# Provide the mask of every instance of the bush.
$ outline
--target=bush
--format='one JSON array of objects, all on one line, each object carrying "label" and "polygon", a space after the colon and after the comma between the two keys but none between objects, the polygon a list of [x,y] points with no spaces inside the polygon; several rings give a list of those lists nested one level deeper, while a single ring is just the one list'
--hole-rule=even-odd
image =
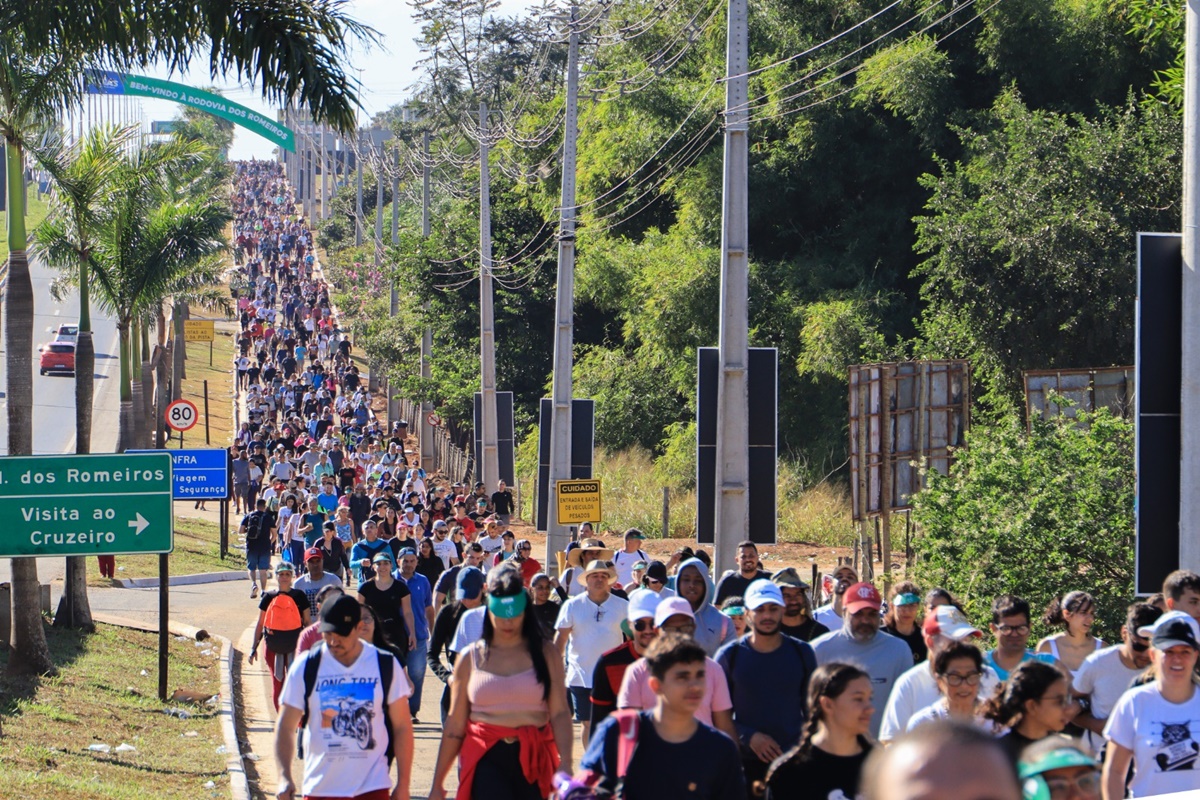
[{"label": "bush", "polygon": [[1118,641],[1125,608],[1133,596],[1134,435],[1131,423],[1103,411],[1069,420],[1037,421],[1030,433],[1015,420],[973,429],[949,476],[930,473],[928,488],[914,498],[914,516],[919,532],[914,540],[916,577],[924,587],[943,585],[963,600],[965,613],[978,625],[990,620],[990,603],[997,594],[1014,593],[1031,602],[1035,634],[1049,634],[1038,613],[1055,596],[1078,588],[1091,592],[1097,600],[1097,633],[1110,642]]}]

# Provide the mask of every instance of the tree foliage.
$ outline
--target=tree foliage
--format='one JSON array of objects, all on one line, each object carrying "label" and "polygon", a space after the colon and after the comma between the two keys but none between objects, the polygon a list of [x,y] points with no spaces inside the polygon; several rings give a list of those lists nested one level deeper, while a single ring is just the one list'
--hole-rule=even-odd
[{"label": "tree foliage", "polygon": [[[870,0],[764,0],[750,9],[750,344],[780,349],[779,444],[816,477],[837,469],[846,459],[845,370],[853,362],[910,356],[971,358],[985,403],[1004,413],[1023,368],[1123,364],[1131,358],[1133,245],[1138,229],[1171,230],[1177,225],[1179,121],[1156,98],[1156,75],[1173,64],[1173,36],[1148,38],[1132,10],[1099,0],[1011,0],[972,10]],[[632,0],[618,5],[598,0],[577,5],[582,34],[575,305],[576,389],[597,398],[597,442],[613,449],[636,443],[669,460],[672,475],[694,411],[696,347],[716,345],[718,328],[725,33],[720,7]],[[550,380],[567,10],[561,4],[506,18],[489,0],[412,0],[424,60],[420,90],[406,107],[422,111],[416,123],[395,107],[378,118],[394,127],[414,177],[420,171],[419,133],[432,136],[433,229],[428,241],[415,236],[420,180],[404,177],[399,197],[406,234],[386,258],[409,321],[394,334],[415,337],[429,323],[436,340],[432,380],[413,379],[411,361],[396,367],[404,391],[432,399],[445,414],[467,422],[478,373],[478,101],[489,101],[499,386],[514,391],[520,429],[532,423]],[[334,243],[350,229],[340,219],[324,235]]]},{"label": "tree foliage", "polygon": [[964,610],[977,625],[988,619],[991,600],[1002,593],[1014,593],[1028,600],[1035,611],[1034,628],[1041,634],[1049,633],[1036,618],[1054,595],[1082,588],[1097,598],[1097,632],[1110,642],[1118,639],[1126,605],[1133,597],[1133,514],[1134,508],[1133,427],[1130,422],[1105,412],[1078,415],[1079,425],[1061,416],[1050,422],[1034,421],[1031,433],[1013,419],[973,428],[948,477],[930,470],[928,487],[914,501],[916,576],[923,586],[945,586],[965,603]]}]

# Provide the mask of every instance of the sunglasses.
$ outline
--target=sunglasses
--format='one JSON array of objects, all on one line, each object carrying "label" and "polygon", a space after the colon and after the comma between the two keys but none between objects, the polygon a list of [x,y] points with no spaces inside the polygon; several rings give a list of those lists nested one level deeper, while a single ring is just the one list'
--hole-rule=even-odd
[{"label": "sunglasses", "polygon": [[1136,652],[1140,653],[1145,652],[1150,648],[1150,644],[1146,641],[1132,640],[1129,643],[1131,649]]},{"label": "sunglasses", "polygon": [[634,622],[633,627],[636,632],[646,632],[654,629],[654,623],[652,619],[647,618],[643,618]]}]

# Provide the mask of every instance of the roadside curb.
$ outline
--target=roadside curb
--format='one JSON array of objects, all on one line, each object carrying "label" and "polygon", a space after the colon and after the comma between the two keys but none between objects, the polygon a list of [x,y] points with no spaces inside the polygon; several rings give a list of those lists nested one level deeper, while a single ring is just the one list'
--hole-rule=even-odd
[{"label": "roadside curb", "polygon": [[[168,579],[168,586],[177,586],[203,584],[218,582],[248,579],[246,571],[235,571],[204,573],[188,575],[172,576]],[[158,588],[160,579],[154,578],[114,579],[119,587],[124,589],[145,588]]]},{"label": "roadside curb", "polygon": [[[211,639],[220,643],[220,692],[219,713],[225,748],[227,753],[226,770],[230,780],[230,793],[233,800],[251,800],[249,782],[244,767],[242,750],[238,737],[236,727],[234,684],[234,651],[231,641],[224,637],[210,634],[206,631],[189,625],[168,621],[168,629],[173,635],[189,637],[198,641]],[[157,627],[140,621],[103,613],[93,614],[94,620],[101,623],[150,632],[157,632]]]}]

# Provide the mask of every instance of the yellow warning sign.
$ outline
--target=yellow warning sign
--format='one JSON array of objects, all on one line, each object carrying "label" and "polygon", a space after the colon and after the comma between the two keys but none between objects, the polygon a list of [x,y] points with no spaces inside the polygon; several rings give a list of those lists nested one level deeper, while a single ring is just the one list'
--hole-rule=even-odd
[{"label": "yellow warning sign", "polygon": [[557,521],[559,525],[571,525],[587,522],[599,522],[602,518],[601,485],[600,480],[591,479],[587,480],[561,480],[556,482],[557,506]]},{"label": "yellow warning sign", "polygon": [[184,320],[184,337],[186,342],[213,342],[215,339],[215,325],[213,320]]}]

